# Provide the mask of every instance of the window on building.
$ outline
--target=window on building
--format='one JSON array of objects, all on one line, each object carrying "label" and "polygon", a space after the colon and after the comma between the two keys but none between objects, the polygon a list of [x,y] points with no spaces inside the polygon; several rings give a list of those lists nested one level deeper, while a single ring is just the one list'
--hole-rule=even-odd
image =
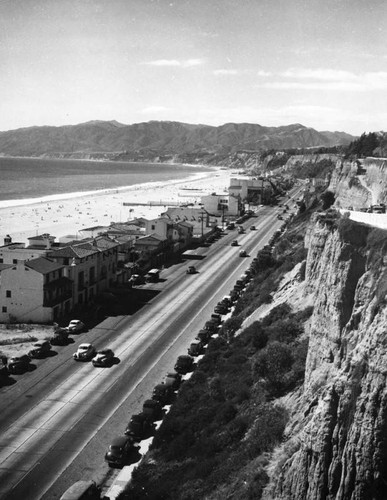
[{"label": "window on building", "polygon": [[2,312],[5,313],[7,313],[7,307],[5,306],[2,307]]},{"label": "window on building", "polygon": [[3,263],[3,258],[0,258],[0,263]]},{"label": "window on building", "polygon": [[11,290],[6,290],[6,296],[7,298],[11,298],[12,294],[11,295]]},{"label": "window on building", "polygon": [[156,227],[153,223],[151,226],[151,230],[155,230],[156,228]]},{"label": "window on building", "polygon": [[17,264],[17,259],[13,259],[13,264]]}]

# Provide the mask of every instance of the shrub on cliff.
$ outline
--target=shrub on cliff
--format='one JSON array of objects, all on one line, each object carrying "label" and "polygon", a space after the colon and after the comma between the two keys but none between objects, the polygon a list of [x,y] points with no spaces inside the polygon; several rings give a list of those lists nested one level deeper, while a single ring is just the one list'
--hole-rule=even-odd
[{"label": "shrub on cliff", "polygon": [[334,192],[327,190],[323,192],[321,196],[322,204],[322,209],[325,210],[326,210],[332,206],[335,200]]}]

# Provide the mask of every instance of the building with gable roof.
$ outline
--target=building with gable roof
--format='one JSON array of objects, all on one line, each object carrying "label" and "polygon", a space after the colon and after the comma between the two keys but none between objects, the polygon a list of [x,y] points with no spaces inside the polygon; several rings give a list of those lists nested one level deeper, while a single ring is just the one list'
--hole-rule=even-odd
[{"label": "building with gable roof", "polygon": [[178,224],[183,223],[188,223],[192,225],[192,233],[190,230],[190,242],[187,241],[187,245],[192,242],[196,244],[203,240],[205,240],[208,235],[213,232],[217,224],[216,219],[211,220],[210,213],[201,206],[195,205],[197,206],[191,206],[169,207],[162,215],[168,217]]},{"label": "building with gable roof", "polygon": [[64,266],[66,270],[66,274],[74,283],[74,293],[73,302],[74,306],[79,306],[92,302],[98,294],[104,291],[114,283],[116,279],[119,243],[105,236],[100,236],[95,238],[76,241],[62,247],[56,249],[48,253],[48,257]]},{"label": "building with gable roof", "polygon": [[0,323],[18,322],[51,323],[58,320],[62,316],[69,313],[72,307],[73,282],[65,274],[64,266],[45,257],[40,257],[24,262],[20,260],[14,265],[2,264],[0,268]]}]

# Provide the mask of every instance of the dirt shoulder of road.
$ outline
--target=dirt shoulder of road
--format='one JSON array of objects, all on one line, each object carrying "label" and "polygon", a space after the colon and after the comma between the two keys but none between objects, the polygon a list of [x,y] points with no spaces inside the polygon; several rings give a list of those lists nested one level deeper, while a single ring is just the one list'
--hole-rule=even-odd
[{"label": "dirt shoulder of road", "polygon": [[8,357],[17,356],[24,354],[27,354],[34,342],[50,338],[54,334],[54,329],[53,325],[42,325],[20,324],[10,325],[0,324],[0,353]]}]

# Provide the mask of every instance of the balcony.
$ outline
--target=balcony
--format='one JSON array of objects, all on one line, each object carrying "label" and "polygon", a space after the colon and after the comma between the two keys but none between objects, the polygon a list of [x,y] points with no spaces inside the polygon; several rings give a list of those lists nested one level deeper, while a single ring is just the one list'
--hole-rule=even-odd
[{"label": "balcony", "polygon": [[50,282],[43,287],[44,298],[43,303],[43,307],[52,307],[63,302],[72,298],[73,294],[73,281],[65,277],[60,278],[60,279]]}]

